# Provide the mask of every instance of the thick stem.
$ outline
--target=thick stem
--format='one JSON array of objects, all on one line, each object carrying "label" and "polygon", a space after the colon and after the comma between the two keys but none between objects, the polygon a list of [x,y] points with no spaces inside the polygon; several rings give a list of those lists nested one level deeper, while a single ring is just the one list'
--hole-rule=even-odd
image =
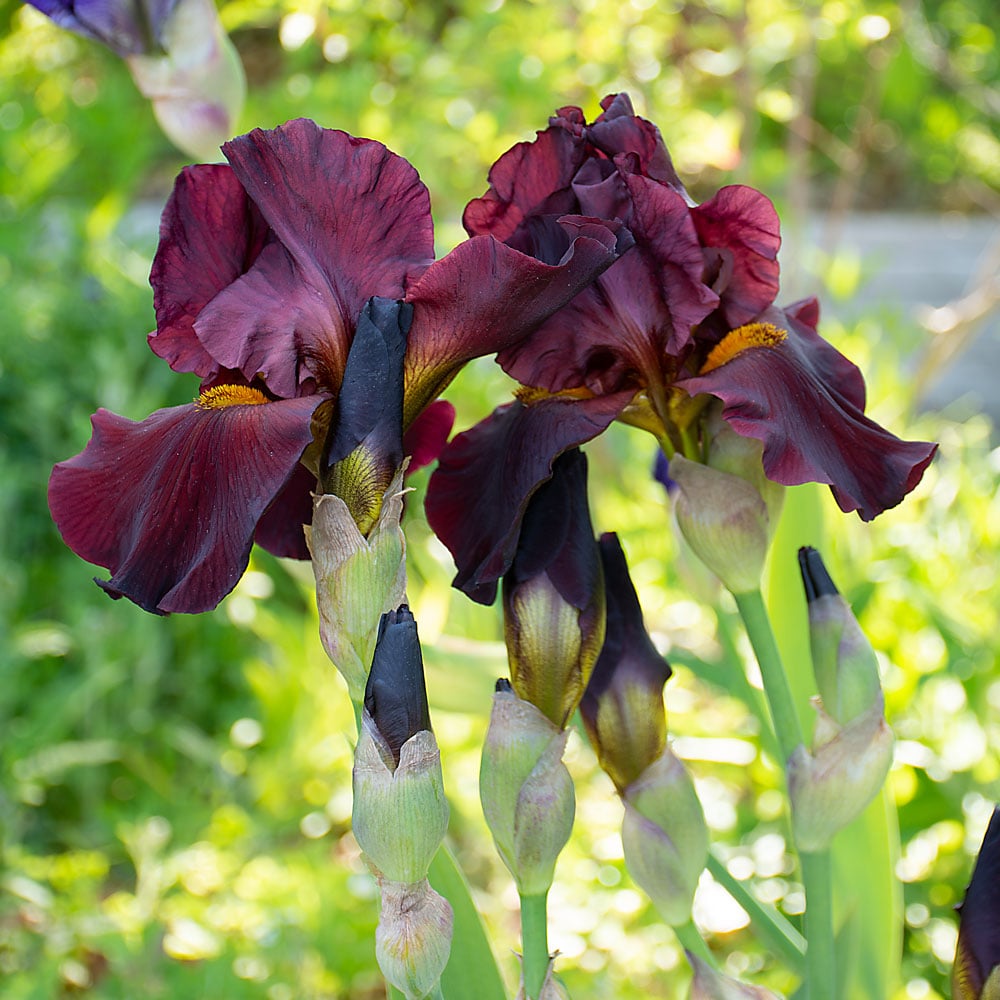
[{"label": "thick stem", "polygon": [[776,737],[783,756],[782,763],[784,767],[792,753],[803,741],[801,727],[788,681],[760,590],[733,595],[735,599],[760,667],[765,693],[769,704]]},{"label": "thick stem", "polygon": [[834,942],[831,857],[828,850],[813,853],[801,852],[800,856],[806,897],[805,928],[807,941],[806,956],[806,978],[808,986],[807,1000],[832,1000],[836,995],[836,964],[834,950]]},{"label": "thick stem", "polygon": [[725,888],[734,899],[750,916],[754,930],[770,949],[779,954],[790,970],[797,974],[804,974],[806,941],[796,928],[775,908],[758,900],[750,888],[730,873],[721,859],[710,853],[707,868],[717,882]]},{"label": "thick stem", "polygon": [[526,997],[530,1000],[538,1000],[543,985],[550,960],[547,937],[547,893],[530,896],[521,895],[521,916],[523,959],[523,975]]}]

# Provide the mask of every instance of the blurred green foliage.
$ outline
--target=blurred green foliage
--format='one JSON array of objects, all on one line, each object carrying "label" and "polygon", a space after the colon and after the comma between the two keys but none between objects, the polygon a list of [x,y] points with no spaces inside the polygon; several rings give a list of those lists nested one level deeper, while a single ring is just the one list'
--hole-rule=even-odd
[{"label": "blurred green foliage", "polygon": [[[257,553],[247,577],[216,613],[157,620],[91,585],[92,570],[64,548],[46,513],[45,484],[52,464],[82,449],[98,405],[137,418],[195,395],[194,379],[173,374],[144,345],[153,318],[147,279],[159,212],[181,160],[162,137],[121,63],[98,47],[57,30],[33,11],[2,0],[0,50],[0,584],[0,995],[6,998],[96,997],[359,998],[382,995],[373,955],[374,890],[349,831],[351,706],[318,646],[308,570]],[[247,67],[251,90],[242,125],[268,127],[295,115],[380,139],[415,163],[433,193],[441,250],[459,240],[461,207],[484,189],[489,163],[567,102],[594,113],[602,95],[624,88],[660,127],[696,197],[734,178],[764,188],[795,225],[808,205],[966,210],[997,204],[997,15],[992,0],[661,2],[291,2],[233,0],[221,9]],[[986,420],[913,415],[898,361],[915,350],[915,330],[890,314],[824,330],[870,376],[873,415],[903,435],[941,440],[943,452],[915,496],[870,527],[844,517],[824,498],[828,559],[882,657],[890,717],[902,742],[891,782],[900,817],[906,924],[902,1000],[943,997],[955,936],[953,913],[1000,779],[995,564],[1000,534],[999,461]],[[734,611],[674,541],[663,496],[648,474],[653,444],[620,427],[591,447],[596,527],[622,533],[650,626],[676,666],[668,691],[671,730],[695,774],[711,828],[732,872],[797,921],[803,905],[785,840],[777,771],[760,746],[757,701]],[[420,517],[421,474],[410,510],[411,596],[427,647],[429,685],[454,803],[451,834],[511,978],[516,897],[492,853],[477,802],[477,755],[493,680],[504,668],[498,611],[474,606],[449,589],[450,561]],[[574,996],[681,997],[688,977],[677,944],[630,883],[621,860],[619,805],[583,741],[572,741],[569,764],[580,784],[577,832],[559,868],[551,903],[553,943]],[[757,942],[727,895],[707,880],[695,916],[732,971],[786,990],[795,985]],[[465,427],[505,397],[509,385],[489,361],[464,372],[451,394]]]}]

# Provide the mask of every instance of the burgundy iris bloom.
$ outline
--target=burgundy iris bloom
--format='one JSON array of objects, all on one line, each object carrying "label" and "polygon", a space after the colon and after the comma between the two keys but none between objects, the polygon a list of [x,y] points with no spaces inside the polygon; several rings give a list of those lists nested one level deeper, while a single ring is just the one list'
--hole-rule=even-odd
[{"label": "burgundy iris bloom", "polygon": [[[49,485],[50,509],[65,540],[80,556],[112,571],[103,589],[157,612],[199,612],[212,608],[231,590],[246,567],[254,540],[277,555],[308,558],[301,527],[311,519],[311,492],[331,419],[359,431],[336,405],[359,317],[383,328],[383,355],[388,350],[390,326],[407,326],[402,376],[403,451],[421,462],[433,460],[447,436],[453,415],[449,405],[433,401],[467,360],[510,347],[573,297],[630,244],[623,226],[573,216],[556,223],[566,238],[565,252],[555,262],[528,255],[486,234],[469,240],[435,263],[428,192],[411,165],[378,143],[297,120],[271,131],[256,130],[223,146],[229,164],[188,167],[179,177],[162,218],[160,243],[151,272],[157,323],[149,345],[177,371],[199,375],[203,391],[194,403],[158,412],[138,424],[100,409],[93,419],[94,435],[83,453],[56,466]],[[398,302],[406,301],[405,323]]]},{"label": "burgundy iris bloom", "polygon": [[[584,443],[616,419],[653,432],[666,452],[697,455],[700,416],[713,397],[723,401],[723,417],[737,433],[763,441],[763,466],[769,479],[787,485],[815,481],[829,484],[841,508],[868,520],[900,501],[918,482],[937,446],[899,440],[864,416],[865,388],[859,370],[817,335],[818,308],[814,300],[777,308],[779,224],[772,202],[752,188],[734,184],[699,206],[687,196],[656,126],[633,114],[627,95],[604,100],[602,114],[589,125],[579,108],[562,108],[535,140],[512,147],[491,168],[489,192],[468,206],[463,219],[470,234],[493,234],[511,245],[549,260],[564,244],[553,222],[564,212],[621,220],[634,236],[636,246],[530,335],[498,353],[499,364],[524,386],[517,403],[457,438],[445,452],[427,495],[428,518],[455,556],[460,578],[476,588],[504,569],[505,539],[560,451]],[[493,536],[468,538],[451,514],[472,507],[502,510]]]},{"label": "burgundy iris bloom", "polygon": [[962,904],[957,948],[952,974],[952,995],[955,1000],[993,1000],[1000,995],[1000,891],[1000,809],[994,809]]}]

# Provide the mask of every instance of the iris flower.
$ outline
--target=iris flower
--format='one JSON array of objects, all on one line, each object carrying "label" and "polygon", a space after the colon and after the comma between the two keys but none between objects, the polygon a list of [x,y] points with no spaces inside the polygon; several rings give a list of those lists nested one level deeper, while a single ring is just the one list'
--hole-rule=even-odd
[{"label": "iris flower", "polygon": [[997,916],[1000,902],[1000,882],[998,868],[1000,861],[1000,809],[994,809],[964,898],[960,908],[960,922],[955,960],[952,972],[952,997],[956,1000],[996,1000],[1000,995],[1000,921]]},{"label": "iris flower", "polygon": [[[297,120],[271,131],[256,130],[223,146],[229,164],[194,166],[182,171],[162,216],[160,242],[151,273],[157,324],[149,346],[176,371],[194,373],[202,380],[195,402],[162,410],[137,423],[101,409],[93,417],[93,437],[82,453],[55,467],[49,485],[50,508],[63,537],[77,555],[111,570],[111,580],[97,581],[113,598],[124,596],[153,612],[199,612],[212,608],[232,589],[246,567],[254,540],[276,555],[308,558],[302,528],[311,518],[317,452],[324,445],[358,319],[372,299],[405,300],[412,315],[403,363],[405,451],[427,460],[441,446],[450,426],[449,412],[433,402],[467,360],[512,346],[610,265],[630,238],[622,227],[576,216],[559,220],[567,246],[559,261],[541,261],[485,234],[469,240],[435,263],[429,196],[412,165],[379,143]],[[369,317],[387,311],[373,305]]]},{"label": "iris flower", "polygon": [[[864,415],[865,387],[859,370],[817,334],[818,307],[814,299],[777,307],[779,224],[773,205],[762,193],[740,184],[723,188],[705,204],[695,204],[684,189],[656,126],[634,114],[627,95],[604,100],[602,114],[589,125],[578,107],[562,108],[533,142],[518,143],[492,166],[488,193],[468,205],[463,222],[472,236],[488,234],[544,259],[556,258],[566,243],[555,222],[565,212],[623,221],[633,234],[636,246],[530,335],[498,353],[499,365],[522,384],[516,399],[449,444],[431,481],[427,499],[428,520],[454,555],[459,571],[454,584],[472,596],[507,570],[526,501],[548,476],[557,455],[598,435],[615,419],[653,432],[665,452],[697,459],[701,454],[700,419],[712,399],[722,400],[722,416],[738,434],[763,442],[763,468],[769,479],[787,486],[812,481],[829,484],[840,507],[868,520],[897,503],[918,483],[937,446],[899,440]],[[472,530],[460,515],[472,505],[484,513],[488,530]]]}]

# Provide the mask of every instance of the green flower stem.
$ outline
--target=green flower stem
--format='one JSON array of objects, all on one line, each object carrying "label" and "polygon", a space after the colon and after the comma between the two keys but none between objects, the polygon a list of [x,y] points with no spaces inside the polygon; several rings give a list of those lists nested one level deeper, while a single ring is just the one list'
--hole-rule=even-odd
[{"label": "green flower stem", "polygon": [[388,1000],[406,1000],[405,994],[404,994],[394,986],[391,984],[387,983],[387,994]]},{"label": "green flower stem", "polygon": [[521,916],[523,959],[523,975],[526,997],[530,1000],[538,1000],[544,981],[550,960],[547,937],[547,892],[539,895],[521,896]]},{"label": "green flower stem", "polygon": [[829,850],[817,852],[801,852],[800,857],[806,897],[805,926],[807,942],[806,957],[806,978],[808,986],[807,1000],[832,1000],[836,995],[836,963],[834,949],[832,882],[832,867]]},{"label": "green flower stem", "polygon": [[698,957],[713,969],[718,967],[715,957],[691,920],[689,919],[686,923],[673,926],[674,932],[685,951]]},{"label": "green flower stem", "polygon": [[718,883],[724,887],[735,900],[749,914],[754,929],[765,942],[771,950],[780,955],[786,966],[794,973],[804,976],[805,966],[806,941],[796,928],[775,908],[758,900],[750,888],[731,874],[721,859],[710,853],[707,868]]},{"label": "green flower stem", "polygon": [[749,593],[733,594],[760,667],[765,693],[769,704],[776,737],[783,756],[782,765],[786,765],[791,754],[803,741],[801,727],[788,681],[761,593],[759,589]]}]

